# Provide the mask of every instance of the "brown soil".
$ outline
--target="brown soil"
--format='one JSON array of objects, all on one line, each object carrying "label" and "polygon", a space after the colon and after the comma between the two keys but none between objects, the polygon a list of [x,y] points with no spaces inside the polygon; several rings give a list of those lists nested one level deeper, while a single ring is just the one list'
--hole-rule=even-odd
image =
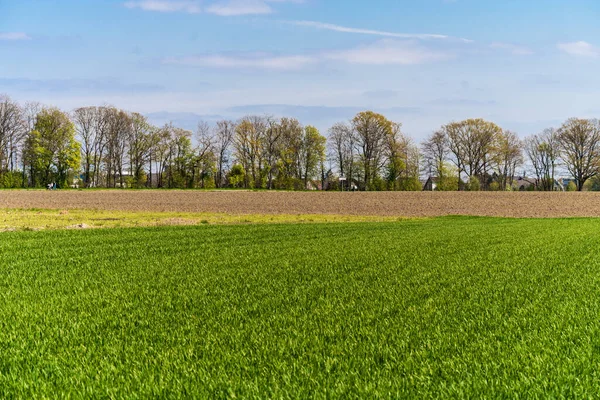
[{"label": "brown soil", "polygon": [[0,191],[0,208],[89,209],[164,212],[198,212],[244,214],[325,214],[416,217],[455,215],[526,217],[600,217],[600,193],[483,192],[376,192],[364,193],[308,192],[190,191],[115,191]]}]

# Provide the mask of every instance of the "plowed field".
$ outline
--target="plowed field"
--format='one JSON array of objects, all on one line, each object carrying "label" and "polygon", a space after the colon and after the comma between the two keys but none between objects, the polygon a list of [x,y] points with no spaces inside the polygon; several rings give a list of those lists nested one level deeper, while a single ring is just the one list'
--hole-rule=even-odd
[{"label": "plowed field", "polygon": [[0,208],[83,209],[161,212],[195,212],[243,214],[320,214],[419,217],[455,215],[516,217],[600,217],[600,193],[482,192],[378,192],[362,193],[310,192],[190,191],[122,191],[0,191]]}]

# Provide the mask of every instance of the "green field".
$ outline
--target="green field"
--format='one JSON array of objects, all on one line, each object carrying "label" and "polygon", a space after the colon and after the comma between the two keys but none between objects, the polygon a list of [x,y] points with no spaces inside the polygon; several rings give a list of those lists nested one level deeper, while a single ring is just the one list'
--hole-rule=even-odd
[{"label": "green field", "polygon": [[77,397],[298,398],[569,397],[595,397],[600,386],[600,219],[522,220],[455,217],[380,223],[360,223],[203,226],[0,233],[0,397]]}]

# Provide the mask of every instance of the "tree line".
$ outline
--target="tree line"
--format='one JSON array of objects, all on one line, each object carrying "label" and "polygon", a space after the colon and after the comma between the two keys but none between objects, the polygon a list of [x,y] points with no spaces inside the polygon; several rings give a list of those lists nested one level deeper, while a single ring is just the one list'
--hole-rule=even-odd
[{"label": "tree line", "polygon": [[422,190],[424,177],[435,180],[435,190],[512,190],[519,171],[531,173],[534,190],[556,190],[556,178],[559,173],[567,173],[578,190],[595,183],[600,174],[600,122],[592,119],[570,119],[558,128],[551,128],[522,140],[514,133],[484,119],[470,119],[444,125],[419,145],[402,132],[400,124],[372,111],[361,112],[349,121],[337,123],[329,129],[326,137],[313,126],[304,126],[297,119],[266,116],[248,116],[236,121],[222,120],[213,125],[200,121],[195,133],[169,124],[159,127],[153,126],[144,115],[108,106],[78,108],[69,113],[35,103],[20,104],[6,96],[0,96],[0,188],[42,187],[55,182],[59,187],[148,188],[234,188],[288,190]]}]

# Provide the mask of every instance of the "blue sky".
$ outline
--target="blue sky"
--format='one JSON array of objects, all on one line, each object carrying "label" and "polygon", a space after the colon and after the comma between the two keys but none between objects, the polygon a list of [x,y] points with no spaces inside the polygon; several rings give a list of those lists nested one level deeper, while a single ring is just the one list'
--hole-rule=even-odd
[{"label": "blue sky", "polygon": [[201,0],[0,0],[0,91],[20,101],[36,100],[68,110],[78,106],[108,104],[152,115],[155,122],[174,121],[191,128],[197,119],[235,118],[252,113],[294,116],[323,130],[363,109],[376,110],[403,124],[406,133],[419,140],[446,122],[475,116],[490,119],[525,136],[574,116],[600,117],[600,80],[597,76],[600,59],[600,2],[589,0],[405,0]]}]

